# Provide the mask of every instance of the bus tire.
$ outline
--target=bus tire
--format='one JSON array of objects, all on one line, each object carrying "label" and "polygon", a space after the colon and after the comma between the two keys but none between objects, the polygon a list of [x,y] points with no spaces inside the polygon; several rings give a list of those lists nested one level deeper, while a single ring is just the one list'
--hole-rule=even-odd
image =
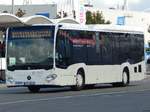
[{"label": "bus tire", "polygon": [[130,81],[129,80],[129,72],[126,68],[123,72],[122,77],[122,86],[128,86]]},{"label": "bus tire", "polygon": [[33,93],[36,93],[40,91],[40,87],[36,86],[28,86],[28,90]]},{"label": "bus tire", "polygon": [[123,87],[128,86],[130,81],[129,78],[129,70],[127,68],[123,71],[122,76],[122,82],[120,82],[112,83],[113,87]]},{"label": "bus tire", "polygon": [[84,88],[85,82],[84,77],[84,73],[83,72],[79,70],[77,73],[76,78],[76,85],[71,87],[73,90],[78,91],[82,90]]}]

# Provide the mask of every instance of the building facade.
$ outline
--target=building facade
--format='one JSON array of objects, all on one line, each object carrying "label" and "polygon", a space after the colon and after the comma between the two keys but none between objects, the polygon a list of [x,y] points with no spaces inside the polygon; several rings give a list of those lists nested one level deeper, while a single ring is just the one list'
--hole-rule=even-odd
[{"label": "building facade", "polygon": [[[48,4],[44,5],[15,5],[14,8],[14,13],[12,14],[17,14],[18,11],[23,11],[21,12],[25,13],[23,17],[31,16],[36,15],[43,15],[51,19],[55,19],[57,16],[57,4]],[[0,12],[3,13],[12,13],[12,6],[10,5],[0,5]]]}]

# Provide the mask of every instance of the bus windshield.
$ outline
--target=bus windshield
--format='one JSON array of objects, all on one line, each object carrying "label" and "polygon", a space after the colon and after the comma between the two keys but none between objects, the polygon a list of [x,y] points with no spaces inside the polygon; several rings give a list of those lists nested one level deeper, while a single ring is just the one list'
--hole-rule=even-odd
[{"label": "bus windshield", "polygon": [[54,37],[54,26],[32,26],[34,27],[29,27],[11,28],[9,31],[8,35],[7,50],[7,62],[8,70],[17,70],[28,69],[26,70],[35,69],[51,69],[53,66],[53,55]]}]

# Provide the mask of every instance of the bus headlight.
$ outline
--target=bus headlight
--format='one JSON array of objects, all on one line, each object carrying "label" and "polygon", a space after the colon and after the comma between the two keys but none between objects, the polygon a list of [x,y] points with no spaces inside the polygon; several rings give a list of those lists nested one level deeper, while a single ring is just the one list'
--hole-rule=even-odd
[{"label": "bus headlight", "polygon": [[57,75],[55,74],[51,74],[53,75],[49,75],[46,77],[46,81],[50,82],[51,81],[56,79],[57,77]]},{"label": "bus headlight", "polygon": [[8,77],[7,80],[8,82],[13,83],[14,81],[13,77]]}]

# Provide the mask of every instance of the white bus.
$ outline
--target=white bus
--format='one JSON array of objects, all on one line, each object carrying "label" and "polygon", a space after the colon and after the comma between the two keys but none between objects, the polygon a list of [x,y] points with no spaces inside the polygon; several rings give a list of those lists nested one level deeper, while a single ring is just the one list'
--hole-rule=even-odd
[{"label": "white bus", "polygon": [[121,26],[101,25],[89,26],[85,25],[71,24],[63,24],[59,25],[37,25],[29,26],[8,28],[7,35],[6,44],[7,42],[6,51],[7,66],[6,69],[6,82],[8,87],[18,87],[22,86],[27,87],[32,92],[38,92],[40,88],[47,87],[60,87],[69,86],[76,90],[80,90],[84,87],[88,85],[93,85],[101,83],[108,83],[114,86],[126,86],[132,81],[138,81],[143,79],[145,70],[144,53],[144,35],[142,30],[138,28],[129,27]]}]

